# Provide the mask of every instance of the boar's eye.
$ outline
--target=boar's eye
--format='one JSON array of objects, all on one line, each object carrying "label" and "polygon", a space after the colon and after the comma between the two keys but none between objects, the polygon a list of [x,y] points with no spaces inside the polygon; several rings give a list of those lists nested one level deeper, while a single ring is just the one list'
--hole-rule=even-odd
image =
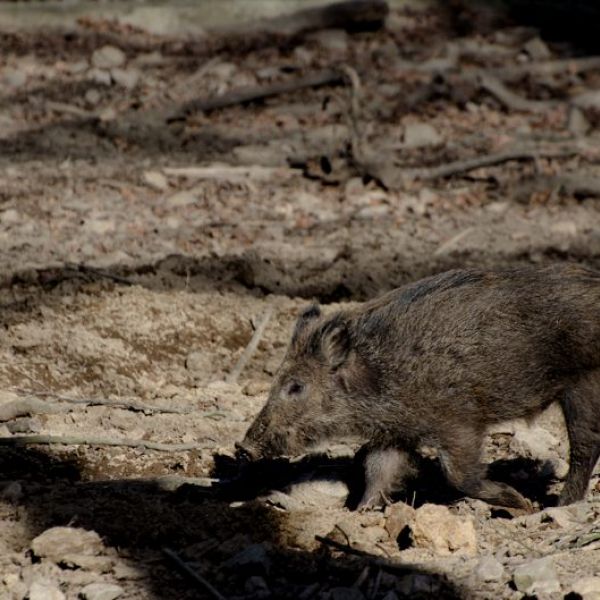
[{"label": "boar's eye", "polygon": [[295,381],[291,381],[287,386],[286,391],[287,396],[295,396],[299,395],[303,392],[305,387],[303,383]]}]

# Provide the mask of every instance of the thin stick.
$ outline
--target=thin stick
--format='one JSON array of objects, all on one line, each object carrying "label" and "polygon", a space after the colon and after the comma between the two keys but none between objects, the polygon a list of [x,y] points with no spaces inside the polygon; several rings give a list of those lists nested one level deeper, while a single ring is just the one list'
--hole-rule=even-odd
[{"label": "thin stick", "polygon": [[108,446],[139,448],[164,452],[179,452],[197,449],[207,449],[206,445],[194,443],[169,444],[144,440],[120,439],[107,438],[91,436],[78,436],[74,435],[68,436],[42,435],[26,435],[22,436],[0,437],[0,446],[8,446],[21,447],[29,445],[75,445]]},{"label": "thin stick", "polygon": [[220,96],[194,100],[182,106],[178,112],[168,117],[167,123],[185,120],[186,116],[194,112],[209,111],[222,108],[296,91],[306,88],[337,84],[342,83],[343,77],[339,70],[327,69],[295,79],[277,82],[262,86],[252,86],[240,89],[235,89],[225,93]]},{"label": "thin stick", "polygon": [[82,264],[68,263],[65,266],[65,270],[71,270],[85,274],[86,273],[92,274],[102,278],[106,278],[125,285],[133,285],[133,282],[126,278],[109,272],[105,270],[98,268]]},{"label": "thin stick", "polygon": [[176,552],[165,546],[162,550],[165,555],[176,565],[179,570],[195,582],[213,597],[217,600],[226,600],[226,598],[200,574],[189,566],[189,565],[180,558]]},{"label": "thin stick", "polygon": [[373,556],[363,551],[351,547],[351,546],[343,544],[329,538],[318,535],[314,538],[319,542],[323,544],[345,553],[365,559],[370,564],[390,572],[394,572],[406,574],[408,572],[412,572],[417,569],[421,569],[420,565],[412,563],[407,563],[397,564],[388,560]]},{"label": "thin stick", "polygon": [[21,388],[16,388],[14,391],[20,394],[33,396],[42,398],[46,397],[55,399],[62,402],[87,406],[103,406],[121,408],[137,412],[142,412],[148,414],[158,413],[171,414],[188,414],[193,411],[190,409],[161,406],[153,406],[134,401],[105,399],[99,398],[77,398],[44,391],[40,392]]},{"label": "thin stick", "polygon": [[534,112],[546,110],[555,107],[558,103],[550,101],[529,100],[513,92],[498,79],[488,74],[482,74],[479,79],[481,87],[493,96],[508,108],[515,111],[530,112]]},{"label": "thin stick", "polygon": [[535,160],[541,158],[558,158],[572,155],[577,153],[576,149],[555,148],[546,150],[540,149],[516,149],[503,152],[495,153],[463,160],[459,160],[435,167],[430,167],[401,170],[399,174],[401,178],[405,177],[409,179],[431,180],[450,176],[478,169],[483,167],[495,165],[514,160]]},{"label": "thin stick", "polygon": [[246,365],[252,357],[255,352],[262,337],[265,329],[273,313],[273,309],[270,305],[263,314],[249,343],[233,368],[226,378],[226,383],[235,383]]}]

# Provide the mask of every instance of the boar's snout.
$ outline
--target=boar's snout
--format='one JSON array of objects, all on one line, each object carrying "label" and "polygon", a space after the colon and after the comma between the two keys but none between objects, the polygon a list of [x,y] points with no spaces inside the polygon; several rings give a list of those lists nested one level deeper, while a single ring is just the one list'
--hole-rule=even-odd
[{"label": "boar's snout", "polygon": [[237,458],[243,460],[255,461],[259,458],[259,454],[258,450],[244,440],[243,442],[235,442],[236,456]]}]

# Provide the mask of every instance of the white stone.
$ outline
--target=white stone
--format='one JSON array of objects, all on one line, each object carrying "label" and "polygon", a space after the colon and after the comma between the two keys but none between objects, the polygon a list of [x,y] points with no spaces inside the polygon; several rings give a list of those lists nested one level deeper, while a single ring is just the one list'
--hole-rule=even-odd
[{"label": "white stone", "polygon": [[137,84],[139,80],[140,76],[140,72],[136,69],[128,68],[130,69],[114,68],[110,71],[112,80],[117,84],[129,90],[133,89]]},{"label": "white stone", "polygon": [[425,504],[416,511],[414,521],[411,527],[411,536],[415,546],[430,549],[438,554],[447,555],[455,553],[460,554],[474,555],[477,550],[477,539],[473,519],[460,517],[451,513],[448,507],[434,504]]},{"label": "white stone", "polygon": [[35,556],[43,558],[48,558],[56,562],[61,561],[65,555],[78,554],[97,555],[102,551],[103,547],[102,541],[99,535],[95,532],[79,528],[65,527],[54,527],[47,530],[32,540],[31,544],[31,548]]},{"label": "white stone", "polygon": [[475,574],[478,579],[487,582],[495,582],[502,581],[505,576],[504,566],[492,555],[482,557],[475,568]]},{"label": "white stone", "polygon": [[91,59],[93,66],[100,69],[109,69],[119,67],[125,63],[126,59],[125,53],[117,47],[106,45],[93,52]]},{"label": "white stone", "polygon": [[547,594],[560,591],[560,586],[555,569],[552,557],[545,557],[525,563],[516,568],[513,575],[513,580],[517,590],[528,595],[539,594]]},{"label": "white stone", "polygon": [[168,188],[168,182],[166,177],[161,173],[157,171],[145,171],[143,174],[143,179],[146,184],[151,187],[159,191],[166,191]]},{"label": "white stone", "polygon": [[92,583],[87,585],[81,590],[80,595],[83,600],[114,600],[124,593],[124,589],[115,584],[103,583]]},{"label": "white stone", "polygon": [[46,581],[35,581],[29,586],[28,600],[65,600],[65,596],[56,585]]},{"label": "white stone", "polygon": [[442,143],[443,139],[436,129],[432,125],[422,122],[415,122],[406,124],[404,131],[404,146],[408,148],[417,148],[430,145],[436,145]]}]

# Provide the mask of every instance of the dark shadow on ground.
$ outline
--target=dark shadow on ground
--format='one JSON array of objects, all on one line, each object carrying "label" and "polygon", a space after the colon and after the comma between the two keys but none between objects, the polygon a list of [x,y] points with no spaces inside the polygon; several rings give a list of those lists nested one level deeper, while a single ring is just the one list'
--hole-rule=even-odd
[{"label": "dark shadow on ground", "polygon": [[[297,598],[314,584],[322,591],[339,586],[351,586],[370,559],[335,553],[321,546],[312,553],[292,548],[283,513],[258,502],[248,502],[237,508],[222,500],[190,497],[184,493],[164,491],[156,483],[140,480],[124,480],[89,482],[80,480],[76,461],[63,461],[32,449],[0,447],[0,471],[4,480],[18,480],[24,490],[18,508],[26,515],[31,539],[51,526],[72,525],[95,531],[111,546],[138,565],[142,577],[139,581],[140,589],[147,589],[145,597],[160,600],[204,598],[203,593],[178,574],[160,552],[164,546],[170,547],[215,585],[228,598],[252,598],[244,586],[251,575],[262,575],[270,587],[273,598]],[[388,590],[400,587],[407,577],[426,575],[433,591],[418,598],[467,599],[466,591],[457,589],[444,577],[413,566],[381,567],[389,574],[376,597],[381,599]],[[253,544],[262,544],[268,558],[260,565],[239,565],[231,558]]]},{"label": "dark shadow on ground", "polygon": [[[364,493],[364,480],[362,468],[349,456],[332,458],[322,454],[313,454],[292,462],[283,458],[268,460],[264,459],[253,463],[238,461],[226,455],[216,455],[213,475],[223,482],[213,488],[214,495],[228,501],[248,500],[273,490],[285,491],[292,484],[304,481],[325,480],[338,480],[347,484],[350,491],[347,506],[353,510]],[[552,469],[548,469],[545,461],[521,457],[497,460],[488,465],[488,476],[492,479],[509,484],[526,497],[541,506],[553,506],[556,502],[556,497],[548,493],[548,489],[555,479]],[[465,496],[447,483],[438,460],[427,458],[417,457],[417,475],[405,482],[405,490],[395,495],[395,499],[404,501],[418,508],[426,503],[452,504]],[[179,492],[194,494],[193,486],[183,486]]]}]

